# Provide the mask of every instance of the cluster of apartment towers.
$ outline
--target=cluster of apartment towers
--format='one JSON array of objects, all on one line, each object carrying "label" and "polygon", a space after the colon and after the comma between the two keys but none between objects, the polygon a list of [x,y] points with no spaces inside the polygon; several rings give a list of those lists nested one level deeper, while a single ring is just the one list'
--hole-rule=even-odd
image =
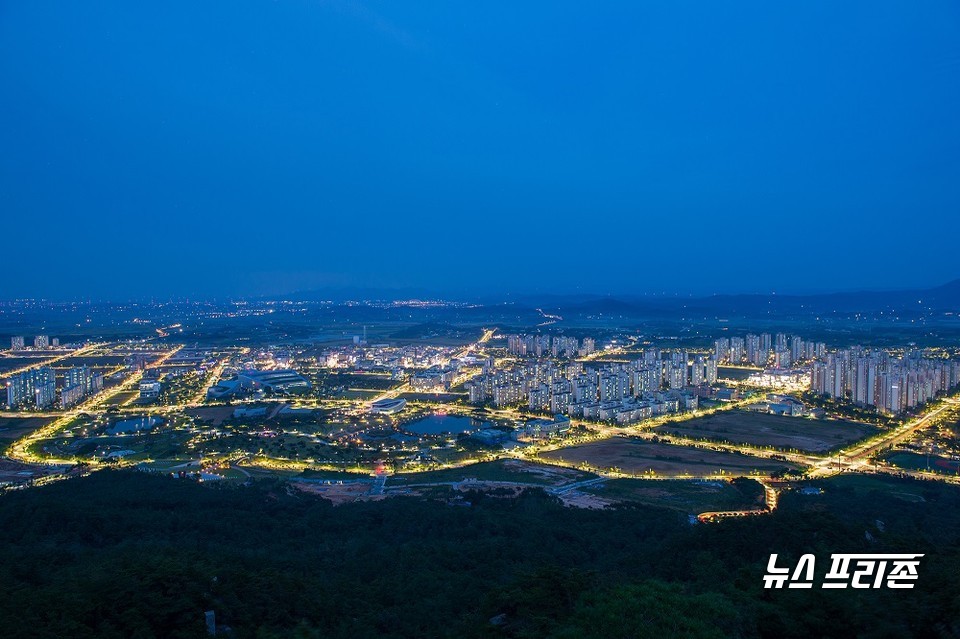
[{"label": "cluster of apartment towers", "polygon": [[826,343],[810,341],[795,335],[763,333],[715,340],[712,354],[646,348],[630,363],[607,363],[589,366],[572,358],[586,357],[597,350],[594,339],[544,335],[510,335],[507,339],[508,352],[518,359],[505,366],[494,367],[492,360],[466,385],[471,403],[491,401],[498,407],[525,405],[532,410],[621,423],[628,423],[665,413],[697,409],[698,397],[715,397],[718,365],[748,365],[779,370],[795,369],[810,377],[810,390],[823,395],[840,398],[890,414],[900,414],[960,385],[960,361],[914,349],[898,357],[885,350],[871,350],[855,347],[828,352]]},{"label": "cluster of apartment towers", "polygon": [[525,405],[531,410],[620,423],[630,423],[661,414],[696,409],[698,404],[699,387],[717,382],[717,358],[706,354],[689,354],[685,351],[666,352],[656,348],[645,349],[634,361],[627,363],[606,363],[593,367],[577,361],[558,362],[554,359],[588,356],[595,351],[595,341],[589,337],[580,342],[573,337],[542,335],[509,335],[508,352],[520,359],[507,366],[496,368],[489,362],[480,373],[466,384],[471,402],[480,403],[490,400],[498,407]]},{"label": "cluster of apartment towers", "polygon": [[960,383],[960,361],[937,354],[933,356],[918,349],[910,349],[898,357],[883,349],[866,349],[858,346],[829,352],[823,342],[809,342],[798,336],[788,337],[781,333],[772,337],[768,334],[748,335],[744,338],[718,339],[714,346],[715,357],[722,362],[735,364],[744,362],[763,367],[771,366],[776,369],[785,369],[802,364],[809,370],[810,390],[821,395],[848,400],[858,405],[873,408],[885,414],[896,415],[927,402],[940,394],[957,388]]},{"label": "cluster of apartment towers", "polygon": [[[63,373],[59,396],[57,392],[56,371],[48,366],[39,366],[10,376],[5,380],[6,392],[6,408],[11,409],[34,409],[41,410],[53,407],[56,403],[61,408],[67,408],[76,404],[85,397],[102,390],[104,380],[103,375],[84,366],[70,368]],[[40,350],[60,347],[59,338],[51,338],[46,335],[36,335],[33,341],[33,349]],[[11,351],[19,351],[26,350],[26,339],[22,336],[12,336],[11,341]]]}]

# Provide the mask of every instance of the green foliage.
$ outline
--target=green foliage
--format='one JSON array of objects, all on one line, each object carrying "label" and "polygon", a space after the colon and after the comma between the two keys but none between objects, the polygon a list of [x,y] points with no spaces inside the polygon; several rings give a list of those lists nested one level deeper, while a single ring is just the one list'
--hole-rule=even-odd
[{"label": "green foliage", "polygon": [[[670,637],[951,636],[960,631],[960,601],[954,583],[960,563],[960,494],[954,486],[849,476],[825,483],[822,497],[786,494],[774,515],[695,526],[670,510],[634,505],[603,511],[568,509],[543,491],[527,491],[515,499],[468,493],[469,508],[429,499],[398,498],[333,507],[329,502],[293,491],[280,481],[262,481],[249,487],[203,486],[188,481],[117,470],[0,496],[0,624],[5,638],[48,637],[206,637],[202,614],[209,609],[237,638],[322,637]],[[788,563],[807,551],[816,554],[821,575],[831,552],[927,552],[916,590],[763,590],[762,575],[771,551]],[[752,496],[756,488],[745,483],[739,487]]]},{"label": "green foliage", "polygon": [[732,602],[725,596],[717,593],[703,594],[688,594],[679,587],[652,581],[605,590],[590,592],[578,601],[571,618],[550,635],[559,639],[662,639],[666,637],[677,639],[718,639],[739,633],[737,612]]}]

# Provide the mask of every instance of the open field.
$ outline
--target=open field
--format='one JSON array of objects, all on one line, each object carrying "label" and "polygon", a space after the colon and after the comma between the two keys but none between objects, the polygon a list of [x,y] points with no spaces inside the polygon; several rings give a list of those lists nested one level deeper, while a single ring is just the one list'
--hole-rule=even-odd
[{"label": "open field", "polygon": [[759,509],[764,507],[764,488],[754,480],[740,480],[734,482],[703,480],[660,480],[638,479],[614,479],[598,485],[585,487],[583,491],[614,501],[624,501],[671,508],[691,514],[713,511]]},{"label": "open field", "polygon": [[11,484],[19,484],[23,482],[28,481],[56,472],[53,468],[36,466],[25,464],[5,458],[0,460],[0,485]]},{"label": "open field", "polygon": [[[928,496],[944,493],[956,494],[956,488],[940,482],[930,482],[895,478],[888,475],[879,475],[855,473],[845,473],[825,480],[811,482],[812,486],[820,488],[824,491],[823,496],[811,498],[797,495],[794,491],[785,492],[781,498],[781,505],[785,505],[784,498],[794,501],[798,498],[804,503],[812,500],[814,504],[824,499],[841,498],[845,500],[843,511],[849,516],[856,510],[865,511],[869,517],[882,499],[890,498],[912,504],[923,504]],[[909,518],[909,512],[904,511],[903,516]],[[912,527],[916,522],[909,522]]]},{"label": "open field", "polygon": [[217,406],[213,407],[193,408],[184,411],[186,415],[194,417],[200,421],[210,421],[213,425],[217,426],[221,425],[223,421],[232,417],[235,407],[233,406]]},{"label": "open field", "polygon": [[390,389],[400,385],[401,382],[392,378],[388,375],[380,374],[346,373],[327,373],[321,376],[316,376],[317,380],[327,386],[341,386],[349,389],[372,390],[376,390],[381,391]]},{"label": "open field", "polygon": [[26,417],[18,418],[0,418],[0,449],[4,449],[10,443],[40,428],[53,421],[56,418],[48,417]]},{"label": "open field", "polygon": [[105,406],[120,406],[132,401],[138,397],[139,397],[139,390],[130,390],[128,391],[123,391],[115,394],[101,403]]},{"label": "open field", "polygon": [[688,438],[703,439],[781,449],[793,449],[817,453],[825,452],[868,437],[881,432],[876,427],[863,423],[840,420],[818,420],[736,410],[731,410],[681,422],[668,424],[654,429],[657,433],[672,434]]},{"label": "open field", "polygon": [[[124,365],[127,359],[125,355],[84,355],[67,357],[55,363],[57,368],[69,368],[81,366],[112,368]],[[149,355],[152,357],[160,357],[159,353]]]},{"label": "open field", "polygon": [[491,461],[457,468],[417,473],[405,473],[391,476],[386,485],[391,486],[406,484],[457,482],[467,479],[482,481],[511,482],[537,484],[548,486],[555,486],[591,478],[592,474],[568,468],[510,460]]},{"label": "open field", "polygon": [[929,470],[934,473],[955,475],[960,474],[960,460],[955,460],[937,455],[928,455],[907,451],[895,451],[886,456],[886,461],[899,468],[910,470]]},{"label": "open field", "polygon": [[328,484],[319,484],[300,482],[293,482],[293,486],[303,492],[319,496],[330,501],[336,505],[353,502],[366,495],[370,489],[370,484],[367,482],[358,483]]},{"label": "open field", "polygon": [[612,471],[638,475],[652,472],[659,475],[715,476],[721,474],[735,476],[756,473],[765,474],[794,466],[788,462],[712,450],[706,447],[702,448],[672,445],[622,437],[615,438],[543,453],[542,457],[548,460],[559,460],[603,471]]},{"label": "open field", "polygon": [[366,400],[371,399],[380,395],[382,391],[366,389],[345,389],[334,394],[333,396],[339,399],[360,400]]},{"label": "open field", "polygon": [[15,370],[29,366],[37,366],[50,359],[50,356],[38,357],[0,356],[0,374]]}]

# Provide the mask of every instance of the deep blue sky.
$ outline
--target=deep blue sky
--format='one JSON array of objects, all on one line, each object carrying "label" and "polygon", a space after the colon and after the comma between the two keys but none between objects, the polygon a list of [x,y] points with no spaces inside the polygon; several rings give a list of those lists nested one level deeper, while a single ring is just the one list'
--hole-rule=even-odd
[{"label": "deep blue sky", "polygon": [[5,268],[0,297],[111,298],[255,294],[332,286],[421,287],[427,291],[741,292],[925,286],[960,277],[956,243],[960,224],[960,5],[956,2],[626,2],[622,3],[261,1],[57,2],[0,0],[0,200]]}]

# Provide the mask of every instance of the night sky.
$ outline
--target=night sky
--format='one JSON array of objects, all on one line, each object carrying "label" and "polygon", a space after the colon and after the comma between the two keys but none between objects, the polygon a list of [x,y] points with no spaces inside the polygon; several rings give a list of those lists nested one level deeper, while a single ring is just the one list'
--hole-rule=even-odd
[{"label": "night sky", "polygon": [[622,2],[378,2],[322,1],[56,2],[0,0],[0,204],[5,268],[0,297],[125,299],[135,297],[255,295],[332,287],[403,288],[438,294],[509,292],[796,292],[936,285],[960,276],[960,2]]}]

